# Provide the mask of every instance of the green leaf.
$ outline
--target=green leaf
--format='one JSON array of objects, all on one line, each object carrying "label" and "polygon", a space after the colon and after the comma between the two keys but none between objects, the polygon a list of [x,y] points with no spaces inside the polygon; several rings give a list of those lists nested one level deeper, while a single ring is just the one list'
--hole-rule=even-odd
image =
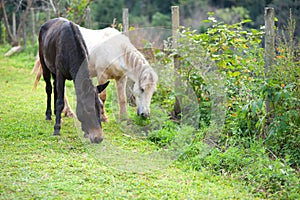
[{"label": "green leaf", "polygon": [[256,114],[256,109],[257,105],[256,107],[256,103],[257,102],[253,101],[252,100],[251,107],[252,114]]},{"label": "green leaf", "polygon": [[246,105],[242,108],[242,114],[246,115],[245,114],[247,113],[248,109],[249,104],[248,106],[248,104]]},{"label": "green leaf", "polygon": [[284,96],[286,99],[290,98],[290,92],[288,92],[285,88],[283,91]]},{"label": "green leaf", "polygon": [[202,20],[203,23],[208,23],[212,21],[209,20]]},{"label": "green leaf", "polygon": [[275,95],[274,99],[274,103],[277,103],[281,96],[282,96],[282,92],[276,92]]},{"label": "green leaf", "polygon": [[242,23],[249,23],[253,21],[250,19],[246,19],[241,22]]},{"label": "green leaf", "polygon": [[238,71],[236,71],[231,74],[233,75],[231,76],[236,77],[240,75],[240,72]]},{"label": "green leaf", "polygon": [[289,89],[295,87],[295,84],[293,83],[291,83],[289,84],[284,87],[285,89]]},{"label": "green leaf", "polygon": [[263,100],[259,99],[257,102],[257,106],[261,111],[263,104]]}]

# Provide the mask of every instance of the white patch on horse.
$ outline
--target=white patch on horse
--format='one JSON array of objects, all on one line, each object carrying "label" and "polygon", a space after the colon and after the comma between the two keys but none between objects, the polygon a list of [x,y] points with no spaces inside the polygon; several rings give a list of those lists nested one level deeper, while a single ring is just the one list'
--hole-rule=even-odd
[{"label": "white patch on horse", "polygon": [[[134,94],[136,98],[137,109],[137,113],[143,117],[147,117],[150,113],[150,104],[153,93],[156,89],[157,78],[156,74],[142,54],[138,51],[130,41],[129,38],[114,28],[107,28],[100,30],[93,30],[80,27],[80,29],[87,46],[89,54],[89,68],[91,77],[97,76],[98,82],[103,83],[107,81],[107,79],[115,79],[117,83],[119,105],[120,107],[120,115],[127,115],[127,110],[124,106],[126,102],[125,90],[126,86],[126,79],[123,78],[126,76],[135,82],[134,89]],[[106,94],[101,98],[105,103]]]}]

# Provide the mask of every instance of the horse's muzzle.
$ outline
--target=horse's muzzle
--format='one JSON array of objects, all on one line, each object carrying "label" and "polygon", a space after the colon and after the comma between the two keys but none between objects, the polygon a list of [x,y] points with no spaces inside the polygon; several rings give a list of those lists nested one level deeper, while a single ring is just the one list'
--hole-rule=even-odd
[{"label": "horse's muzzle", "polygon": [[144,119],[149,118],[147,117],[151,114],[149,112],[144,109],[139,109],[138,107],[137,111],[137,115],[142,117]]},{"label": "horse's muzzle", "polygon": [[88,136],[91,142],[94,143],[99,143],[103,141],[103,133],[101,128],[98,129],[90,130]]}]

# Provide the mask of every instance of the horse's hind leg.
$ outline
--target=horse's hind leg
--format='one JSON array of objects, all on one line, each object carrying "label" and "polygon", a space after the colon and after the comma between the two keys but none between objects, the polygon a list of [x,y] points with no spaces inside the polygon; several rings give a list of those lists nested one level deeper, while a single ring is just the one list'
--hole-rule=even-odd
[{"label": "horse's hind leg", "polygon": [[66,90],[65,89],[64,102],[64,107],[62,112],[63,112],[65,116],[70,117],[74,117],[74,113],[71,108],[69,104],[68,99],[66,94]]},{"label": "horse's hind leg", "polygon": [[54,78],[53,84],[54,86],[54,92],[53,90],[54,94],[54,113],[56,116],[56,109],[57,111],[56,106],[57,95],[56,84],[57,84],[56,81],[55,74],[52,74],[52,75]]},{"label": "horse's hind leg", "polygon": [[127,76],[123,76],[123,77],[116,81],[117,85],[118,99],[119,106],[120,112],[120,119],[126,119],[127,117],[127,110],[126,106],[127,102],[126,93],[126,88]]},{"label": "horse's hind leg", "polygon": [[54,131],[53,135],[60,135],[61,123],[61,115],[64,105],[64,91],[65,79],[63,77],[59,77],[59,75],[57,75],[56,78],[56,83],[55,88],[57,92],[56,107],[56,121],[54,127]]}]

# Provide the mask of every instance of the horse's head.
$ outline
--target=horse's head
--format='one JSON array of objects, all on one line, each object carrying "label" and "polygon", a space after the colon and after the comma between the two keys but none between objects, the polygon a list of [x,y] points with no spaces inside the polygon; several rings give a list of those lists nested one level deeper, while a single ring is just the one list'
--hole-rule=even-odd
[{"label": "horse's head", "polygon": [[[103,106],[103,104],[98,95],[100,93],[106,88],[109,82],[106,83],[102,85],[98,85],[97,88],[93,88],[92,94],[90,98],[83,98],[80,100],[78,100],[77,108],[76,110],[78,118],[81,123],[82,127],[82,129],[85,133],[84,136],[90,138],[91,142],[98,143],[102,141],[103,139],[103,133],[101,123],[101,118]],[[88,91],[85,91],[84,95],[86,95]]]},{"label": "horse's head", "polygon": [[147,118],[150,114],[150,107],[151,99],[153,94],[156,90],[156,86],[158,79],[157,75],[152,68],[148,66],[147,69],[142,72],[138,81],[136,81],[134,85],[133,92],[134,95],[136,100],[137,110],[137,114],[143,118]]}]

